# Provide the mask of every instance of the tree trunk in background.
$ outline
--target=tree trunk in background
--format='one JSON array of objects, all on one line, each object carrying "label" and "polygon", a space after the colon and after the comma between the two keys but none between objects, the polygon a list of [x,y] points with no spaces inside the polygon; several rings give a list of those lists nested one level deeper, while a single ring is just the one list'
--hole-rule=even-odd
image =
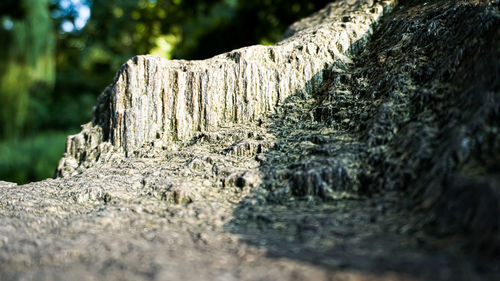
[{"label": "tree trunk in background", "polygon": [[12,138],[20,135],[27,126],[27,118],[30,114],[29,110],[30,96],[43,95],[52,90],[55,79],[55,64],[54,55],[55,41],[49,9],[49,0],[22,0],[19,4],[24,10],[24,17],[12,20],[8,15],[3,15],[3,21],[12,21],[13,25],[10,29],[4,25],[0,33],[0,58],[1,62],[0,71],[0,139]]}]

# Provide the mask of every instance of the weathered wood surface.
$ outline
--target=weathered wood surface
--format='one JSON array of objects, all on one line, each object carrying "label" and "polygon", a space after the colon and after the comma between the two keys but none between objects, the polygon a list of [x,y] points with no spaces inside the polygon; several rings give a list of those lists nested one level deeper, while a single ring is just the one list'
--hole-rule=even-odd
[{"label": "weathered wood surface", "polygon": [[292,26],[281,43],[271,47],[253,46],[199,62],[168,61],[149,56],[133,58],[119,71],[114,83],[100,96],[92,122],[84,126],[80,134],[69,137],[67,151],[58,169],[59,178],[20,186],[0,182],[0,280],[12,280],[416,280],[500,280],[500,222],[500,28],[499,3],[489,1],[411,0],[396,2],[358,1],[350,7],[343,0]]},{"label": "weathered wood surface", "polygon": [[388,12],[395,1],[390,0],[371,5],[361,2],[354,5],[347,5],[341,1],[333,3],[312,17],[292,25],[286,38],[274,46],[252,46],[236,50],[202,61],[167,60],[156,56],[137,56],[128,61],[118,72],[114,82],[101,96],[95,110],[93,122],[85,125],[81,133],[68,138],[66,153],[58,168],[58,175],[72,175],[79,166],[88,166],[98,159],[108,159],[120,152],[127,156],[140,156],[155,148],[162,150],[174,150],[183,142],[187,142],[193,138],[196,132],[212,131],[232,124],[254,122],[275,111],[277,106],[293,93],[309,97],[323,84],[324,74],[335,62],[349,63],[351,55],[367,43],[375,25],[382,15]]}]

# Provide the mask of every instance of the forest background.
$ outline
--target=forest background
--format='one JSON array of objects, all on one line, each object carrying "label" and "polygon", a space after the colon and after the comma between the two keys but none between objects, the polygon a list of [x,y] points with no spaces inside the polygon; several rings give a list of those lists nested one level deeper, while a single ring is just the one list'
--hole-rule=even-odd
[{"label": "forest background", "polygon": [[289,24],[325,6],[330,0],[112,0],[0,0],[0,179],[20,183],[25,183],[51,177],[64,150],[67,135],[79,132],[81,124],[89,122],[97,97],[112,80],[119,67],[131,57],[142,54],[154,54],[170,59],[204,59],[229,50],[255,44],[272,44],[278,41]]}]

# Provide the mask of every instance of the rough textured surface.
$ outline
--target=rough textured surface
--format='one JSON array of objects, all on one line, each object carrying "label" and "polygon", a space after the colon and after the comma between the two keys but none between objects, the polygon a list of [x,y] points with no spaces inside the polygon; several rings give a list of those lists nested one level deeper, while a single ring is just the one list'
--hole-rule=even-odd
[{"label": "rough textured surface", "polygon": [[259,120],[267,113],[273,112],[280,103],[292,94],[308,96],[317,91],[323,83],[325,70],[335,62],[349,63],[351,54],[366,44],[375,24],[381,16],[389,11],[393,0],[370,5],[361,2],[351,6],[341,2],[334,3],[310,18],[292,26],[288,37],[274,46],[253,46],[237,50],[202,61],[168,60],[153,56],[138,56],[128,61],[119,71],[113,84],[103,92],[95,109],[93,121],[85,126],[80,134],[69,137],[65,156],[59,165],[58,174],[62,176],[74,174],[81,166],[86,167],[98,160],[108,161],[110,157],[122,153],[126,156],[160,155],[161,151],[174,150],[194,137],[196,132],[212,131],[236,123],[246,123]]},{"label": "rough textured surface", "polygon": [[[311,77],[312,85],[301,75],[302,86],[273,101],[281,101],[266,109],[261,102],[277,94],[272,91],[250,91],[248,96],[259,95],[259,103],[251,103],[252,98],[239,100],[243,119],[226,119],[224,106],[206,110],[198,119],[200,126],[161,131],[142,130],[135,117],[147,106],[149,115],[157,113],[154,108],[176,111],[153,97],[158,87],[166,91],[172,81],[165,78],[159,87],[151,78],[144,78],[149,60],[152,66],[166,67],[155,74],[160,76],[183,64],[191,70],[222,60],[227,67],[237,65],[223,55],[203,62],[170,62],[143,56],[129,62],[120,71],[114,84],[101,95],[92,123],[85,125],[81,134],[69,138],[68,150],[59,167],[59,178],[21,186],[0,182],[0,275],[2,280],[103,280],[500,280],[500,274],[500,133],[500,17],[499,4],[494,2],[438,0],[431,2],[409,0],[396,3],[391,12],[377,20],[367,6],[333,4],[317,14],[292,26],[276,49],[309,38],[318,26],[349,29],[351,19],[358,25],[365,14],[372,22],[378,21],[377,28],[342,56],[335,56]],[[204,111],[179,111],[181,123]],[[246,64],[267,70],[267,62],[259,60]],[[267,50],[271,47],[251,47],[230,53]],[[164,126],[164,121],[151,117],[147,124]],[[120,112],[117,108],[124,96],[129,104]],[[286,65],[274,65],[284,71],[299,71]],[[290,51],[298,56],[307,56],[307,52],[298,49]],[[183,98],[193,94],[189,85],[185,87]],[[216,92],[198,91],[209,97]],[[272,85],[272,78],[261,85]]]},{"label": "rough textured surface", "polygon": [[16,183],[12,183],[3,181],[0,181],[0,187],[6,187],[4,188],[8,187],[12,187],[17,185]]}]

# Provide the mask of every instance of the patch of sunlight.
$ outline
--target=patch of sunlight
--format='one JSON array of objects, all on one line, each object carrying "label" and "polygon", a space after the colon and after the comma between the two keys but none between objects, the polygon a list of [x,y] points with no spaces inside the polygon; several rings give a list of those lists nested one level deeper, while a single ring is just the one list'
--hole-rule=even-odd
[{"label": "patch of sunlight", "polygon": [[275,42],[268,39],[266,38],[264,38],[260,40],[259,44],[261,45],[265,45],[269,46],[270,45],[274,45],[275,43]]},{"label": "patch of sunlight", "polygon": [[166,35],[162,35],[156,38],[156,46],[152,49],[150,53],[153,55],[155,55],[169,59],[171,59],[172,55],[172,51],[176,45],[180,42],[180,36],[177,36],[173,34],[168,34]]}]

